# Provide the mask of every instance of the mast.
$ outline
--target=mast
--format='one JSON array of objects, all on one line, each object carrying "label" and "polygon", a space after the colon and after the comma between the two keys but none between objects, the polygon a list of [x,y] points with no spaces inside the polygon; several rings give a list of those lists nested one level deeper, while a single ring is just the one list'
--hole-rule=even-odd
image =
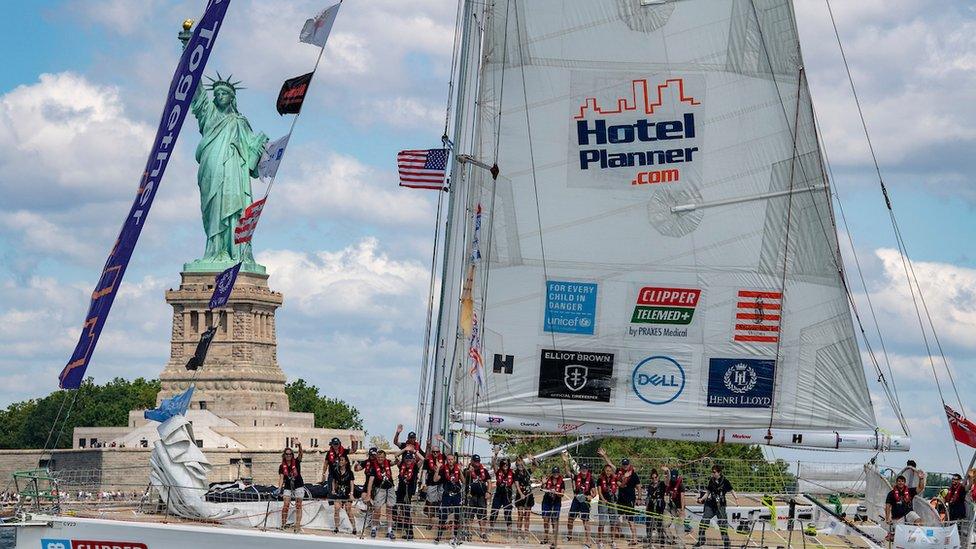
[{"label": "mast", "polygon": [[458,149],[467,145],[464,136],[467,106],[465,102],[470,66],[471,23],[473,16],[473,4],[465,0],[458,0],[464,3],[462,13],[462,35],[458,79],[458,88],[454,111],[455,115],[452,143],[455,160],[452,166],[445,233],[440,298],[434,341],[435,346],[434,365],[432,376],[432,396],[430,406],[430,424],[429,435],[444,434],[449,420],[449,379],[447,361],[453,360],[456,338],[456,319],[458,300],[458,269],[462,255],[458,250],[463,250],[463,246],[459,248],[454,233],[455,227],[462,226],[463,208],[458,209],[459,194],[464,178],[465,164],[456,160]]}]

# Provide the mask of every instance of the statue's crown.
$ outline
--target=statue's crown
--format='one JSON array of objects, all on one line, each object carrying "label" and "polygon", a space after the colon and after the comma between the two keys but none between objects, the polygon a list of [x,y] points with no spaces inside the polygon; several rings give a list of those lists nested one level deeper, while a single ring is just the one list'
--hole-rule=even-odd
[{"label": "statue's crown", "polygon": [[247,89],[239,85],[241,81],[232,82],[232,74],[227,78],[223,78],[217,71],[215,79],[209,76],[205,76],[210,82],[207,86],[208,90],[212,91],[219,87],[225,87],[230,89],[236,95],[237,90]]}]

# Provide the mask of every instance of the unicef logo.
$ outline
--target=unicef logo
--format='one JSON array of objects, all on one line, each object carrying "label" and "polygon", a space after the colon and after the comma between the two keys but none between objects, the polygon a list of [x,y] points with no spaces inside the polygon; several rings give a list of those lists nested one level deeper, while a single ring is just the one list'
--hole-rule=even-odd
[{"label": "unicef logo", "polygon": [[685,385],[685,374],[682,367],[673,358],[661,356],[654,356],[642,360],[635,368],[632,375],[632,386],[634,391],[641,400],[654,405],[662,405],[673,401],[682,393]]},{"label": "unicef logo", "polygon": [[727,369],[723,377],[723,381],[726,388],[735,393],[742,394],[749,392],[756,386],[758,380],[758,376],[754,368],[744,363],[737,363]]}]

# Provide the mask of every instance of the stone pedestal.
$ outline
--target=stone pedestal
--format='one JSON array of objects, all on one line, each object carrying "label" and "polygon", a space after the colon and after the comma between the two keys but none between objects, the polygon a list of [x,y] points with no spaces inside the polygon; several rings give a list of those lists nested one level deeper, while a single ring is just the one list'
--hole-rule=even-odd
[{"label": "stone pedestal", "polygon": [[[207,308],[213,289],[216,273],[183,272],[179,289],[166,291],[166,300],[173,308],[173,318],[170,359],[160,377],[161,389],[156,402],[183,391],[193,382],[196,386],[191,405],[191,409],[205,409],[219,414],[224,411],[269,410],[289,412],[289,403],[284,388],[286,377],[278,365],[276,351],[275,310],[283,304],[282,294],[269,289],[266,274],[247,273],[242,270],[239,274],[232,295],[225,307],[211,311]],[[196,374],[185,369],[186,362],[193,356],[201,334],[211,326],[219,326],[204,363]]]}]

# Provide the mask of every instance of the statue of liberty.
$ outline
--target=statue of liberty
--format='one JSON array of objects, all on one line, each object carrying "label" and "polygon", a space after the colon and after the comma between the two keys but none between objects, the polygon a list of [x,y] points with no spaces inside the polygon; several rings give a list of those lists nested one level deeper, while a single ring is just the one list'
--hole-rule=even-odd
[{"label": "statue of liberty", "polygon": [[255,263],[250,243],[234,244],[234,229],[244,209],[253,202],[250,177],[257,177],[257,166],[269,138],[262,132],[254,133],[246,117],[237,111],[236,96],[240,82],[233,82],[231,78],[224,79],[218,74],[205,88],[213,94],[210,100],[202,82],[197,88],[191,104],[191,111],[196,118],[202,138],[196,149],[195,158],[199,165],[197,180],[201,198],[201,209],[203,225],[207,238],[204,257],[184,265],[184,271],[220,271],[238,262],[243,261],[242,270],[263,273],[265,268]]}]

